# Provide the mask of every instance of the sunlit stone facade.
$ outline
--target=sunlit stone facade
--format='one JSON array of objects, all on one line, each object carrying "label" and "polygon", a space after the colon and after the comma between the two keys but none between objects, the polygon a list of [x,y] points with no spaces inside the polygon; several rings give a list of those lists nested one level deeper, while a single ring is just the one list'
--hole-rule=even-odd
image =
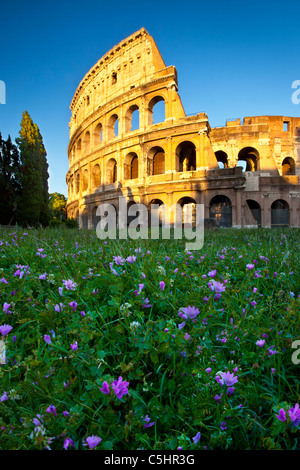
[{"label": "sunlit stone facade", "polygon": [[152,37],[143,28],[114,47],[96,63],[79,84],[71,103],[70,140],[68,148],[69,168],[66,178],[68,189],[68,217],[78,218],[81,228],[94,228],[97,222],[96,211],[99,204],[106,202],[113,204],[118,212],[120,196],[124,196],[130,206],[133,202],[146,204],[150,209],[152,203],[172,205],[178,203],[184,208],[186,204],[204,203],[206,218],[214,218],[219,225],[227,227],[276,226],[299,226],[300,195],[299,186],[300,162],[300,119],[281,116],[262,116],[227,122],[225,127],[211,128],[206,113],[200,113],[193,116],[186,116],[178,91],[177,73],[174,66],[166,66]]}]

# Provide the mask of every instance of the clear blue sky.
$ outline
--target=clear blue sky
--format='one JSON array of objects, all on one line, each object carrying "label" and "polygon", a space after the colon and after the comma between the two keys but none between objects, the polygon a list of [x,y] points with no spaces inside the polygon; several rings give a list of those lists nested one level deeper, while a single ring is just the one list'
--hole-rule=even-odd
[{"label": "clear blue sky", "polygon": [[300,106],[292,103],[292,82],[300,79],[300,35],[299,31],[300,1],[212,1],[192,0],[185,2],[157,0],[146,2],[113,0],[109,2],[91,0],[87,2],[55,0],[16,2],[2,2],[0,9],[1,24],[0,77],[6,84],[6,105],[0,104],[0,131],[5,139],[10,134],[13,140],[18,137],[22,112],[26,109],[39,127],[44,139],[50,171],[50,192],[59,192],[67,195],[65,176],[68,169],[67,147],[69,136],[70,103],[78,84],[90,68],[112,47],[131,34],[143,27],[153,36],[167,66],[174,65],[178,70],[179,91],[186,113],[207,112],[211,127],[224,125],[227,119],[256,115],[273,115],[300,116]]}]

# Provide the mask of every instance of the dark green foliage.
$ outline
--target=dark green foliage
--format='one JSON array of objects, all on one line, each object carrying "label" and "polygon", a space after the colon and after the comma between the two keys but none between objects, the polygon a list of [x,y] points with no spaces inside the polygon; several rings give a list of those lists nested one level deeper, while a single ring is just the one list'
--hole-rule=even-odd
[{"label": "dark green foliage", "polygon": [[0,224],[6,225],[15,222],[16,202],[17,196],[20,191],[20,182],[19,178],[20,176],[19,172],[20,158],[18,149],[16,145],[12,143],[10,135],[7,140],[3,140],[0,133]]},{"label": "dark green foliage", "polygon": [[48,193],[48,164],[46,158],[46,152],[38,126],[34,124],[28,112],[24,111],[21,123],[20,136],[16,141],[20,149],[21,163],[20,171],[21,189],[20,194],[17,200],[17,220],[20,225],[29,225],[33,226],[49,224]]}]

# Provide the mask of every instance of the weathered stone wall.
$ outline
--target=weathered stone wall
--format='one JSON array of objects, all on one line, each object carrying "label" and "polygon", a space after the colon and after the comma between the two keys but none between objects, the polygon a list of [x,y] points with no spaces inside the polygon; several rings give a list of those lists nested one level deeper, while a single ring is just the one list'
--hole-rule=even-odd
[{"label": "weathered stone wall", "polygon": [[[71,102],[70,139],[68,148],[69,168],[66,179],[68,186],[68,217],[78,217],[82,227],[94,227],[96,222],[95,214],[97,206],[103,202],[111,202],[118,210],[119,196],[125,196],[128,202],[136,202],[150,205],[153,201],[172,205],[179,202],[183,206],[190,203],[201,203],[205,205],[205,217],[213,217],[226,224],[239,227],[255,225],[254,212],[249,207],[259,203],[261,216],[260,225],[272,226],[271,204],[279,199],[287,202],[289,209],[289,225],[299,226],[300,118],[289,118],[281,116],[269,116],[249,117],[229,122],[223,127],[211,129],[205,112],[187,118],[178,91],[177,73],[174,66],[166,66],[152,37],[143,28],[117,45],[97,62],[81,81]],[[163,105],[164,115],[155,115],[158,105]],[[243,160],[246,171],[239,167]]]}]

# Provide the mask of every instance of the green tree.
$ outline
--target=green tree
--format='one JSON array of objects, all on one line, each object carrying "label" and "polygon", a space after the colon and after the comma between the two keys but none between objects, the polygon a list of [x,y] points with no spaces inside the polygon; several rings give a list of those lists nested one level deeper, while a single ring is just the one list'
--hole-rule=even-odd
[{"label": "green tree", "polygon": [[28,112],[26,111],[22,114],[21,128],[19,133],[20,137],[16,141],[19,147],[21,160],[21,175],[20,179],[21,185],[21,190],[17,205],[17,220],[22,225],[29,225],[36,226],[40,224],[44,225],[48,225],[49,219],[49,213],[48,202],[49,198],[48,189],[48,164],[46,158],[46,152],[41,134],[37,125],[32,120]]},{"label": "green tree", "polygon": [[16,145],[12,143],[10,135],[7,140],[3,140],[0,133],[0,224],[5,224],[3,225],[11,224],[16,221],[16,216],[17,198],[20,191],[20,157],[18,149]]},{"label": "green tree", "polygon": [[52,216],[57,218],[62,221],[66,219],[66,207],[67,199],[63,194],[56,192],[55,193],[51,193],[49,197],[49,204],[50,212]]}]

